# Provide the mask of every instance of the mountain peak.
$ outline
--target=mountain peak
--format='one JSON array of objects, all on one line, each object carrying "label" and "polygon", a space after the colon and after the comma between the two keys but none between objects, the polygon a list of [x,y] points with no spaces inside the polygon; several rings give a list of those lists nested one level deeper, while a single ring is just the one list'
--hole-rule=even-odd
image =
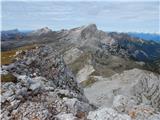
[{"label": "mountain peak", "polygon": [[96,24],[90,24],[86,26],[85,29],[88,29],[92,31],[96,31],[97,29],[97,28]]},{"label": "mountain peak", "polygon": [[47,27],[43,27],[45,28],[38,29],[37,31],[45,33],[51,32],[52,30]]},{"label": "mountain peak", "polygon": [[94,24],[90,24],[86,26],[85,25],[81,32],[81,38],[86,38],[84,39],[89,38],[90,40],[91,37],[96,36],[96,32],[98,31],[97,26]]},{"label": "mountain peak", "polygon": [[46,34],[53,31],[47,27],[45,27],[40,29],[39,29],[32,32],[31,35],[34,35],[38,36],[44,34]]}]

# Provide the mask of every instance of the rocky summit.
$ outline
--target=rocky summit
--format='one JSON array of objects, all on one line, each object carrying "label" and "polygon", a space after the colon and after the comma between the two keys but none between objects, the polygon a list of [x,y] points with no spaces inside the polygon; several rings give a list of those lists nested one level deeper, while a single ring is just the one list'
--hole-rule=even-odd
[{"label": "rocky summit", "polygon": [[130,36],[124,33],[106,32],[99,30],[95,24],[91,24],[67,30],[54,31],[46,27],[41,29],[30,32],[18,38],[13,36],[21,33],[13,32],[10,34],[5,33],[3,37],[2,46],[1,79],[1,119],[4,120],[160,120],[160,45],[158,42],[148,41]]}]

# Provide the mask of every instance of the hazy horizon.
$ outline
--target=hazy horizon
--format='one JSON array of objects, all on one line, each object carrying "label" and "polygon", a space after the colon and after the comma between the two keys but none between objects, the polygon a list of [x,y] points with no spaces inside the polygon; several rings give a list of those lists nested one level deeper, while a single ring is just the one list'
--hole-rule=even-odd
[{"label": "hazy horizon", "polygon": [[159,7],[160,5],[158,1],[153,1],[129,2],[116,1],[112,2],[100,1],[98,3],[98,0],[93,2],[89,1],[87,2],[79,1],[75,2],[69,1],[71,2],[59,1],[45,1],[47,2],[33,0],[25,1],[26,0],[18,1],[10,1],[2,1],[2,30],[20,29],[21,30],[32,30],[39,29],[46,26],[54,30],[68,29],[81,26],[83,25],[87,25],[91,23],[95,23],[99,29],[106,31],[129,32],[133,32],[156,33],[160,33],[159,26],[160,17],[159,14]]}]

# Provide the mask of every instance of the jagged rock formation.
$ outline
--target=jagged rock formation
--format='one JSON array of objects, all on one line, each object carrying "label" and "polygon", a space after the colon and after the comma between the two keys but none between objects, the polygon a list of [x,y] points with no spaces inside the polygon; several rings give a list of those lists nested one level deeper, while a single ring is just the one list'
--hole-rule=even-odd
[{"label": "jagged rock formation", "polygon": [[155,74],[151,72],[139,70],[137,69],[132,69],[134,70],[124,72],[123,74],[119,75],[115,75],[111,78],[114,79],[118,80],[116,81],[122,80],[129,83],[130,84],[129,86],[124,88],[124,91],[122,88],[120,91],[125,94],[126,89],[128,89],[128,93],[127,94],[131,95],[136,96],[136,98],[138,103],[143,103],[151,105],[154,108],[158,110],[159,110],[160,106],[160,101],[159,103],[160,97],[160,90],[159,92],[160,84],[160,76],[159,74]]},{"label": "jagged rock formation", "polygon": [[132,98],[130,98],[126,96],[120,95],[116,95],[118,96],[115,96],[113,103],[113,107],[117,112],[125,114],[127,113],[132,119],[139,120],[139,119],[146,120],[159,120],[160,118],[160,112],[157,112],[156,109],[155,109],[149,105],[144,104],[146,103],[142,104],[144,103],[138,105],[136,101]]},{"label": "jagged rock formation", "polygon": [[[65,64],[63,60],[52,48],[48,47],[40,47],[40,48],[29,50],[31,51],[24,51],[20,53],[17,61],[11,65],[2,67],[2,71],[7,71],[12,74],[13,74],[17,77],[17,81],[14,83],[12,82],[2,83],[2,93],[1,97],[2,111],[1,115],[3,120],[7,120],[14,119],[18,120],[23,119],[29,120],[32,119],[48,120],[57,118],[58,119],[62,113],[71,115],[75,118],[85,118],[88,112],[94,108],[88,103],[88,101],[84,95],[82,88],[76,82],[74,77]],[[4,74],[6,73],[2,72]]]},{"label": "jagged rock formation", "polygon": [[139,81],[138,82],[135,86],[134,89],[134,93],[137,98],[139,103],[145,103],[150,105],[154,108],[160,111],[160,76],[157,77],[159,78],[156,77],[152,74],[150,74],[150,77],[152,78],[147,77],[143,79],[142,79]]},{"label": "jagged rock formation", "polygon": [[[108,107],[102,108],[97,109],[99,110],[89,112],[89,115],[87,117],[88,119],[95,120],[127,120],[159,120],[160,118],[160,113],[156,113],[152,107],[143,105],[136,105],[134,101],[135,100],[131,100],[124,96],[120,95],[116,96],[114,101],[113,104],[113,108],[106,108]],[[126,113],[125,111],[126,109]]]},{"label": "jagged rock formation", "polygon": [[[34,50],[36,49],[30,50],[31,51],[20,53],[25,55],[20,56],[19,60],[14,63],[10,65],[6,68],[9,72],[14,73],[14,72],[18,74],[23,75],[31,76],[31,77],[36,75],[45,77],[48,79],[53,79],[57,86],[64,88],[62,87],[65,87],[61,84],[65,82],[66,86],[69,89],[75,88],[78,92],[82,91],[77,87],[74,87],[78,85],[77,84],[74,80],[74,76],[72,74],[68,69],[66,65],[64,64],[62,56],[58,56],[51,47],[41,47],[41,48]],[[72,84],[71,85],[64,79],[68,79],[71,80]],[[60,77],[63,76],[63,78]],[[68,83],[68,87],[67,85]]]},{"label": "jagged rock formation", "polygon": [[113,42],[112,38],[107,35],[108,34],[104,32],[97,29],[97,27],[95,24],[91,24],[87,26],[84,26],[77,28],[72,29],[68,31],[63,32],[66,33],[66,37],[67,41],[68,41],[77,45],[78,46],[82,47],[83,46],[92,47],[97,48],[97,44],[98,45],[100,41],[104,43],[111,44],[111,42]]},{"label": "jagged rock formation", "polygon": [[131,118],[127,115],[123,114],[125,115],[117,113],[118,112],[113,109],[109,108],[102,108],[96,111],[90,112],[87,118],[91,120],[131,120]]},{"label": "jagged rock formation", "polygon": [[[159,92],[160,86],[160,75],[152,73],[152,72],[140,70],[138,69],[132,69],[134,70],[124,71],[124,72],[120,74],[116,74],[109,78],[106,78],[96,77],[98,82],[95,83],[90,87],[85,88],[85,93],[88,98],[90,102],[100,107],[113,107],[116,111],[120,113],[127,114],[133,119],[140,120],[138,119],[150,120],[155,119],[159,120],[160,118],[158,117],[160,113],[160,102],[159,104],[160,98],[160,90]],[[96,91],[95,93],[92,91]],[[94,113],[97,114],[99,113]]]}]

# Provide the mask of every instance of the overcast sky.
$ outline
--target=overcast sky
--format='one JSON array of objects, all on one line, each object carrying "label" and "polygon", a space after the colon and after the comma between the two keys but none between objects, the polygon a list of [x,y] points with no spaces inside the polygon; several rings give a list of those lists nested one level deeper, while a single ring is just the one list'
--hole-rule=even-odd
[{"label": "overcast sky", "polygon": [[66,0],[70,2],[52,0],[45,0],[46,2],[39,0],[20,0],[16,1],[10,0],[2,0],[2,29],[4,30],[13,29],[17,28],[21,30],[29,30],[36,29],[47,26],[54,30],[67,29],[84,25],[92,23],[96,24],[98,28],[107,31],[131,32],[141,32],[160,33],[159,27],[160,15],[159,11],[160,9],[160,5],[158,1],[141,0],[141,2],[135,2],[136,0],[132,1],[126,0],[113,0],[109,2],[102,0],[94,0],[96,1],[86,0],[89,2],[85,2],[81,0]]}]

